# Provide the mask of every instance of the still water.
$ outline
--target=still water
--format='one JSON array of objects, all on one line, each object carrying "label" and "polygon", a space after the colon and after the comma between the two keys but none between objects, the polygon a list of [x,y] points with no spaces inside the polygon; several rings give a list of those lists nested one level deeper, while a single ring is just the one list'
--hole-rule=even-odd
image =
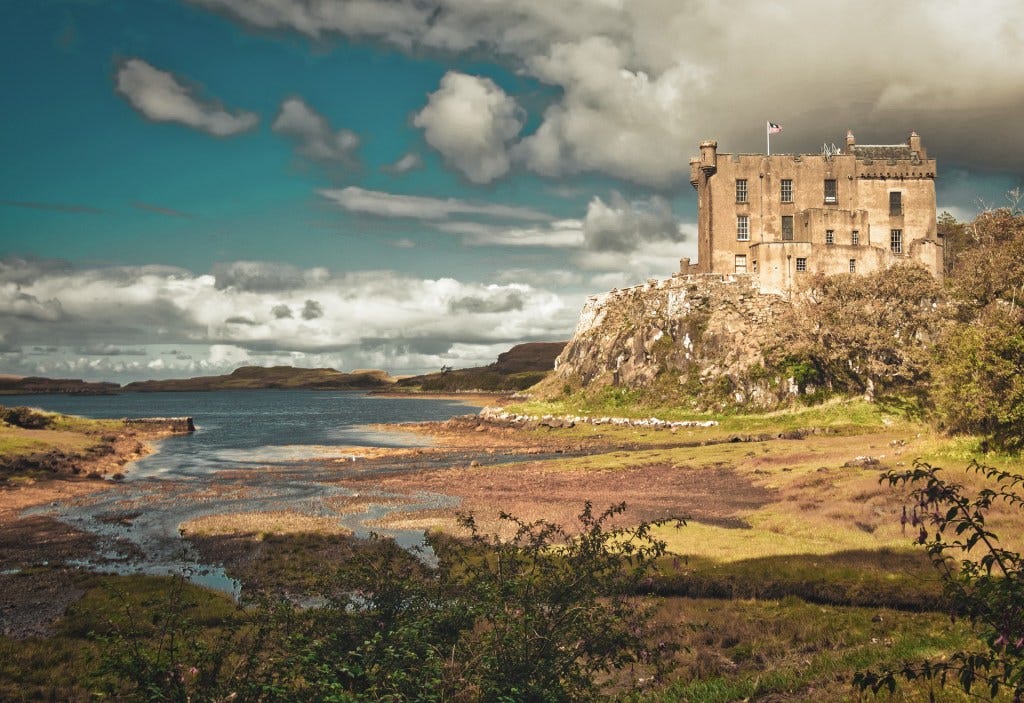
[{"label": "still water", "polygon": [[160,443],[158,452],[134,464],[128,475],[130,481],[155,477],[180,478],[195,476],[226,468],[260,467],[336,455],[338,445],[377,446],[401,446],[423,444],[424,438],[410,433],[376,431],[371,425],[440,420],[477,411],[478,407],[450,400],[382,397],[353,392],[282,390],[132,393],[107,396],[57,395],[0,396],[0,403],[10,406],[23,405],[94,418],[155,417],[193,416],[198,431],[193,435],[168,438]]}]

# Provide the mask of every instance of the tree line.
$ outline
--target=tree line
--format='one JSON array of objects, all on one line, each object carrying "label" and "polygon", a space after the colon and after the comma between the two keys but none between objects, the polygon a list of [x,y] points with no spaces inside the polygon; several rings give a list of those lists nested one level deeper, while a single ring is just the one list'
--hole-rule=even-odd
[{"label": "tree line", "polygon": [[866,276],[814,276],[798,295],[791,309],[777,321],[777,335],[765,355],[771,368],[791,376],[805,392],[809,387],[824,395],[854,393],[870,397],[899,396],[910,399],[943,430],[983,437],[983,448],[1018,452],[1024,445],[1024,212],[1014,207],[984,211],[969,223],[959,222],[946,212],[938,220],[938,230],[945,243],[945,279],[941,284],[919,265],[903,264]]}]

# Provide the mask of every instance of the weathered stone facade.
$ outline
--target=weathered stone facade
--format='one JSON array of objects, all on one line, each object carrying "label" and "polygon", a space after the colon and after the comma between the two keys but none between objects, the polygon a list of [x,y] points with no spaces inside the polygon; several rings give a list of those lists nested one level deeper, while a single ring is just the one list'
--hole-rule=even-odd
[{"label": "weathered stone facade", "polygon": [[691,183],[698,193],[698,262],[694,265],[683,259],[681,273],[747,274],[758,281],[761,291],[787,293],[798,286],[802,277],[814,274],[871,273],[908,259],[922,264],[938,278],[942,278],[942,244],[936,233],[935,159],[929,159],[918,135],[913,132],[904,145],[857,145],[852,133],[848,133],[845,148],[835,153],[766,155],[718,153],[716,141],[701,142],[700,156],[691,160]]}]

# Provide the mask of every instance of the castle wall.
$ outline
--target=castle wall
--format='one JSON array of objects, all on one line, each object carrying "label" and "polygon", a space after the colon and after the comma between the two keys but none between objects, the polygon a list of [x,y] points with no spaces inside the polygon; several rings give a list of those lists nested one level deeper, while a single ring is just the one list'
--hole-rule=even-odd
[{"label": "castle wall", "polygon": [[[734,273],[756,275],[765,290],[789,290],[804,273],[868,273],[909,259],[918,261],[940,279],[942,275],[942,246],[937,237],[934,187],[935,161],[927,159],[916,134],[905,145],[856,147],[850,134],[845,152],[831,155],[774,155],[718,153],[716,142],[702,142],[700,159],[691,160],[691,183],[698,192],[698,262],[690,269],[705,273]],[[892,251],[893,230],[899,231],[899,251]],[[784,232],[784,218],[792,223],[792,230]],[[898,207],[893,207],[893,193],[898,193]],[[796,258],[805,259],[798,272]]]}]

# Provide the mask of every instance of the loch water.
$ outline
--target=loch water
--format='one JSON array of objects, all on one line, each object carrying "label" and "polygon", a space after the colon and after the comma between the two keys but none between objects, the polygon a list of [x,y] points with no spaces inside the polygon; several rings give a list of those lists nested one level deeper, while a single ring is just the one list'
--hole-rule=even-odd
[{"label": "loch water", "polygon": [[445,399],[393,397],[354,392],[291,390],[240,390],[234,391],[127,393],[108,395],[34,395],[0,396],[0,404],[11,406],[23,405],[92,418],[193,417],[197,430],[193,435],[168,438],[160,443],[159,451],[134,464],[128,480],[159,477],[178,478],[202,475],[220,469],[244,469],[337,455],[337,446],[405,446],[425,443],[422,436],[390,430],[382,433],[373,425],[442,420],[477,411],[480,407]]}]

